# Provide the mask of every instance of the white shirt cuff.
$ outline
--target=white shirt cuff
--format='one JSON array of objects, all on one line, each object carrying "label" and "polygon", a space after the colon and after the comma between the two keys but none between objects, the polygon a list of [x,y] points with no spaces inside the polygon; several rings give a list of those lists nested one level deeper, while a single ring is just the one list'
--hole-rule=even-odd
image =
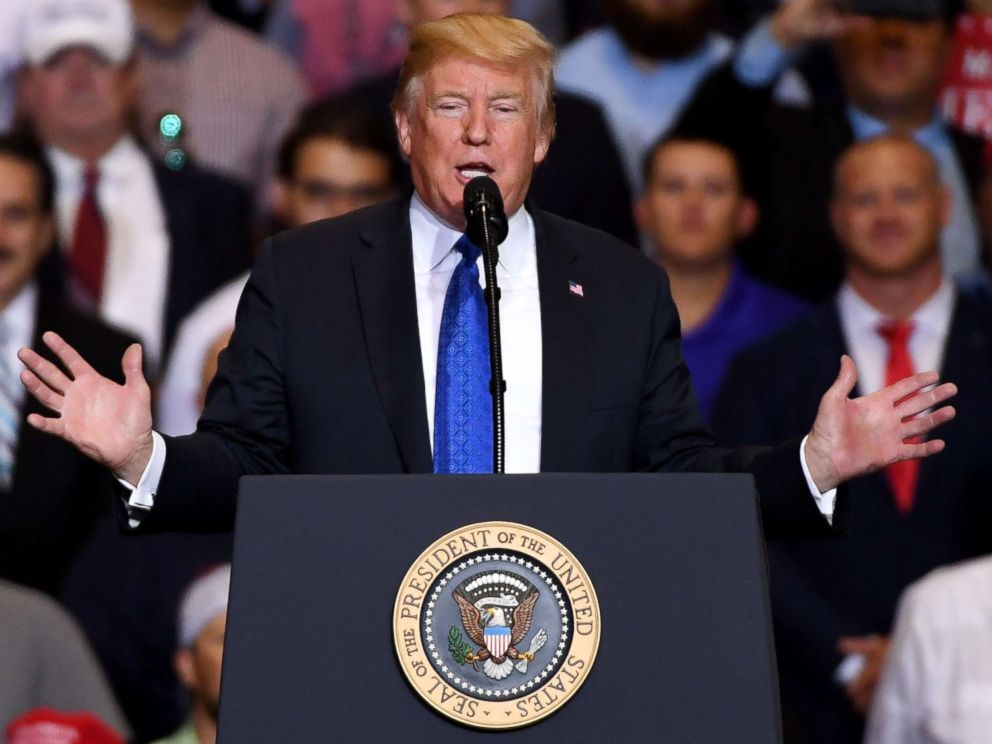
[{"label": "white shirt cuff", "polygon": [[755,28],[745,36],[740,45],[734,61],[734,73],[739,80],[749,87],[764,87],[772,85],[791,63],[791,56],[775,39],[771,32],[771,17],[753,27]]},{"label": "white shirt cuff", "polygon": [[819,510],[823,515],[829,524],[832,526],[837,492],[837,488],[831,489],[823,493],[820,492],[811,475],[808,466],[805,455],[805,446],[808,439],[808,435],[803,438],[800,447],[800,459],[801,465],[808,487]]},{"label": "white shirt cuff", "polygon": [[154,506],[154,500],[164,468],[166,453],[166,445],[162,436],[158,432],[152,431],[153,449],[151,457],[137,484],[133,486],[125,480],[118,478],[118,482],[131,492],[125,503],[128,516],[129,527],[134,528],[138,527],[143,518]]}]

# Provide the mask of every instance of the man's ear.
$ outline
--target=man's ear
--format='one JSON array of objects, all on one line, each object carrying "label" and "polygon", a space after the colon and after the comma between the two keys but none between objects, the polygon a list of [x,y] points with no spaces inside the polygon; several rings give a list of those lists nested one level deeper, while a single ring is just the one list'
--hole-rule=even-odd
[{"label": "man's ear", "polygon": [[940,208],[940,213],[941,225],[946,226],[951,221],[953,208],[953,199],[951,193],[945,186],[940,186],[940,197],[941,201]]},{"label": "man's ear", "polygon": [[192,652],[189,648],[184,648],[177,651],[174,656],[174,667],[179,678],[186,687],[191,690],[197,689],[198,683]]},{"label": "man's ear", "polygon": [[399,145],[405,160],[409,160],[411,149],[411,129],[409,116],[404,108],[398,108],[394,113],[394,119]]},{"label": "man's ear", "polygon": [[271,197],[272,210],[275,216],[284,223],[288,223],[289,201],[289,192],[290,184],[282,177],[278,177],[272,182]]},{"label": "man's ear", "polygon": [[132,56],[125,64],[121,72],[124,77],[124,81],[126,88],[126,96],[129,104],[129,108],[136,110],[139,105],[140,87],[140,79],[139,64],[136,56]]},{"label": "man's ear", "polygon": [[739,239],[748,237],[754,230],[758,222],[760,215],[760,210],[756,202],[753,198],[744,195],[739,206],[737,215],[736,234]]},{"label": "man's ear", "polygon": [[16,119],[28,122],[33,119],[35,112],[35,74],[29,65],[23,65],[17,75],[15,93],[16,97],[15,102]]},{"label": "man's ear", "polygon": [[40,244],[38,255],[39,260],[49,254],[52,250],[54,246],[56,238],[56,228],[54,215],[49,215],[44,218],[38,239]]},{"label": "man's ear", "polygon": [[540,127],[538,131],[535,144],[534,163],[536,165],[540,164],[545,158],[551,143],[551,134],[546,127]]},{"label": "man's ear", "polygon": [[633,214],[637,228],[641,232],[648,233],[648,224],[649,220],[647,200],[647,196],[643,194],[633,201],[632,208]]},{"label": "man's ear", "polygon": [[830,222],[834,234],[842,244],[844,241],[843,236],[845,233],[846,218],[844,212],[844,208],[835,196],[830,202],[829,207]]}]

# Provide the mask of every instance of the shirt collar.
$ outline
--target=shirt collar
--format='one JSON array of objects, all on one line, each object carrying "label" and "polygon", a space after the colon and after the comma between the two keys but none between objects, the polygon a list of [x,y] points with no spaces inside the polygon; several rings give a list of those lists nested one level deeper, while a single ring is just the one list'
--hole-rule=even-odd
[{"label": "shirt collar", "polygon": [[[145,157],[131,136],[124,136],[107,152],[101,157],[97,163],[101,178],[113,181],[126,181],[133,173],[135,159]],[[62,150],[52,147],[49,151],[50,160],[60,183],[81,184],[85,163],[78,158]]]},{"label": "shirt collar", "polygon": [[[849,105],[847,109],[847,116],[856,140],[863,140],[882,135],[889,131],[889,126],[855,106]],[[946,126],[936,111],[931,121],[924,126],[917,129],[912,133],[914,139],[929,150],[944,141],[947,136]]]},{"label": "shirt collar", "polygon": [[[447,224],[431,211],[415,191],[410,203],[410,217],[414,257],[414,268],[416,273],[428,273],[437,269],[452,252],[456,243],[463,233]],[[499,265],[511,276],[522,273],[527,265],[527,254],[535,251],[535,242],[533,221],[526,209],[522,207],[508,219],[508,237],[499,247]]]},{"label": "shirt collar", "polygon": [[[955,284],[945,277],[938,290],[915,311],[911,317],[916,330],[932,337],[943,338],[947,334],[956,297]],[[838,309],[842,317],[844,326],[854,335],[875,334],[878,325],[890,319],[860,296],[846,280],[842,285],[837,298]]]},{"label": "shirt collar", "polygon": [[29,281],[0,313],[0,323],[2,327],[0,334],[0,344],[11,346],[18,348],[31,345],[38,299],[38,289],[35,281]]}]

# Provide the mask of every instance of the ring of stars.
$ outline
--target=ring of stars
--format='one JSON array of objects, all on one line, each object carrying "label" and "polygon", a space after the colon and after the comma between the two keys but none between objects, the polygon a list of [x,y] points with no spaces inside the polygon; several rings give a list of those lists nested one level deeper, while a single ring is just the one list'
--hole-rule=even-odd
[{"label": "ring of stars", "polygon": [[[542,566],[524,557],[508,553],[487,553],[479,556],[470,557],[450,569],[436,584],[431,594],[424,614],[423,629],[427,650],[436,668],[449,684],[482,699],[511,699],[543,684],[559,664],[568,647],[570,638],[570,613],[562,592],[554,580],[554,576]],[[561,638],[548,664],[527,681],[507,689],[484,688],[461,678],[457,669],[449,669],[434,641],[433,621],[434,609],[444,588],[459,574],[474,567],[494,561],[508,562],[528,571],[535,584],[543,584],[548,587],[557,604],[561,620]]]}]

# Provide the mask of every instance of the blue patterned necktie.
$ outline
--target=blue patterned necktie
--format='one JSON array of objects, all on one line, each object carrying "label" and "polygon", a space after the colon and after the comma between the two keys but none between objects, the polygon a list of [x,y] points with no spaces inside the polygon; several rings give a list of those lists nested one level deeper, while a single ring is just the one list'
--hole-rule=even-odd
[{"label": "blue patterned necktie", "polygon": [[0,324],[0,488],[5,490],[11,488],[14,473],[15,457],[20,419],[20,385],[17,374],[11,369],[3,352],[7,342],[6,328]]},{"label": "blue patterned necktie", "polygon": [[446,293],[440,328],[436,382],[434,445],[434,473],[491,473],[493,469],[492,428],[492,402],[489,386],[491,375],[486,302],[479,280],[477,260],[482,251],[463,235],[454,246],[463,256],[452,274]]}]

